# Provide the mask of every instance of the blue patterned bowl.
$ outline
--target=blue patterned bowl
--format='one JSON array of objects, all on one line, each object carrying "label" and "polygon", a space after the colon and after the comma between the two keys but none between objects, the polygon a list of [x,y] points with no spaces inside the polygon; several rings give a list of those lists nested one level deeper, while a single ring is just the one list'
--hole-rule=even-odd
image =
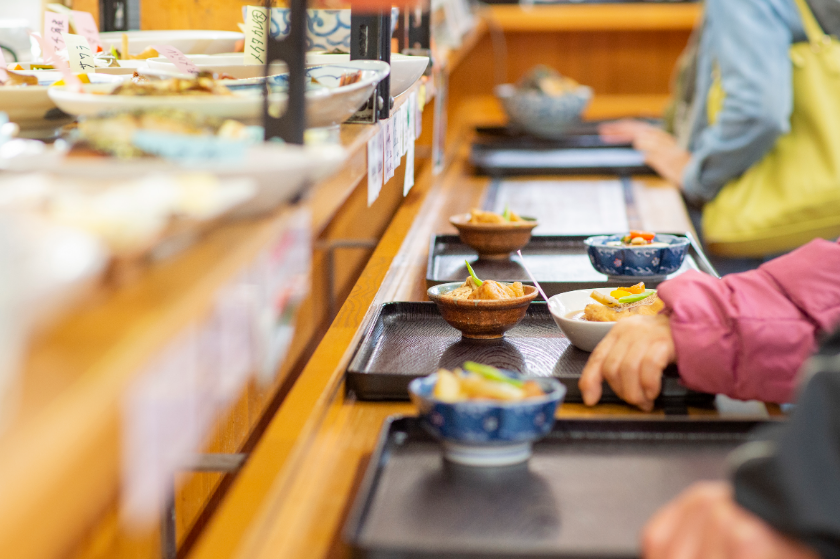
[{"label": "blue patterned bowl", "polygon": [[[350,53],[351,18],[351,9],[308,9],[307,14],[307,51],[327,51],[340,48]],[[289,34],[290,24],[290,10],[286,8],[272,8],[270,26],[270,33],[272,37],[284,37]],[[391,21],[391,34],[393,35],[396,26],[400,8],[392,8]],[[243,5],[243,19],[246,15],[247,7]]]},{"label": "blue patterned bowl", "polygon": [[555,413],[566,393],[566,388],[554,378],[534,378],[546,393],[544,397],[512,402],[481,400],[452,403],[441,402],[432,396],[438,373],[429,376],[416,379],[409,384],[409,391],[412,401],[418,406],[421,422],[432,435],[442,441],[446,458],[453,462],[474,466],[502,466],[525,462],[531,455],[531,444],[549,433],[555,421]]},{"label": "blue patterned bowl", "polygon": [[620,241],[623,235],[614,235],[589,237],[585,242],[590,260],[594,268],[600,272],[609,276],[655,277],[668,275],[678,270],[682,265],[688,251],[690,243],[689,238],[662,234],[656,234],[654,242],[667,243],[666,247],[630,246],[607,246],[609,242]]},{"label": "blue patterned bowl", "polygon": [[593,93],[590,87],[581,86],[572,92],[559,96],[549,96],[534,91],[520,90],[511,84],[504,84],[496,87],[495,93],[501,102],[512,124],[535,136],[550,139],[556,139],[563,136],[569,127],[580,121],[581,115],[591,100]]}]

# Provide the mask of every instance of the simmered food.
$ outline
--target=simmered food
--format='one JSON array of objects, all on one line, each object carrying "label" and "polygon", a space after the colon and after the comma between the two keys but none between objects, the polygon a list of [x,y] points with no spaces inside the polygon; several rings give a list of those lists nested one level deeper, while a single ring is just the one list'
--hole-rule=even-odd
[{"label": "simmered food", "polygon": [[203,73],[191,79],[173,78],[161,80],[151,80],[139,75],[135,72],[134,77],[120,85],[112,91],[110,95],[135,96],[144,96],[223,95],[232,95],[230,90],[213,78],[212,74]]},{"label": "simmered food", "polygon": [[596,291],[591,294],[591,298],[598,302],[585,306],[581,319],[596,322],[615,322],[631,316],[642,315],[656,315],[664,308],[664,304],[658,297],[655,290],[645,288],[644,282],[630,287],[617,288],[608,295],[604,295]]},{"label": "simmered food", "polygon": [[525,295],[522,283],[518,282],[508,284],[491,280],[480,280],[475,274],[469,262],[466,263],[470,275],[461,286],[443,295],[445,297],[454,299],[475,300],[499,300],[519,298]]},{"label": "simmered food", "polygon": [[547,96],[558,97],[574,91],[580,87],[579,83],[572,79],[561,75],[560,73],[549,67],[544,65],[538,65],[531,70],[522,78],[518,84],[518,89],[526,91],[534,91]]},{"label": "simmered food", "polygon": [[493,212],[485,211],[478,209],[471,209],[469,223],[474,224],[500,224],[523,223],[527,221],[513,212],[506,206],[504,212],[500,214]]},{"label": "simmered food", "polygon": [[444,369],[439,370],[433,393],[434,398],[443,402],[452,403],[473,400],[494,400],[517,401],[545,396],[544,392],[538,383],[532,380],[523,380],[512,378],[494,367],[471,362],[466,362],[463,369],[456,369],[452,371]]},{"label": "simmered food", "polygon": [[655,233],[643,231],[638,231],[632,230],[619,241],[612,241],[606,244],[609,246],[640,247],[658,247],[667,246],[667,243],[655,242]]},{"label": "simmered food", "polygon": [[10,70],[6,70],[3,74],[0,74],[0,86],[27,86],[38,85],[38,80],[36,76],[21,74],[14,72]]}]

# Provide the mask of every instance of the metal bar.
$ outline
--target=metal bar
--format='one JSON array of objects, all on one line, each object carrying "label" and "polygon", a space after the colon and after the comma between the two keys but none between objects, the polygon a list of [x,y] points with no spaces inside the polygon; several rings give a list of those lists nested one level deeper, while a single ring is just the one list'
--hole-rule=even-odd
[{"label": "metal bar", "polygon": [[327,289],[327,309],[331,321],[337,315],[338,309],[338,305],[335,292],[335,251],[339,249],[375,249],[378,243],[377,239],[335,239],[337,240],[322,241],[316,244],[315,249],[326,251],[326,261],[325,266]]},{"label": "metal bar", "polygon": [[244,464],[248,455],[243,453],[203,453],[190,456],[185,462],[183,466],[184,470],[199,472],[237,472]]},{"label": "metal bar", "polygon": [[431,14],[429,2],[422,2],[409,11],[408,32],[408,43],[407,48],[412,49],[431,49]]},{"label": "metal bar", "polygon": [[128,11],[127,0],[100,0],[99,4],[100,14],[100,29],[103,31],[124,31],[128,29]]},{"label": "metal bar", "polygon": [[[391,14],[390,10],[378,12],[364,12],[351,8],[351,60],[379,60],[390,64],[390,44]],[[376,90],[368,102],[350,121],[354,122],[375,123],[380,119],[388,119],[393,101],[390,96],[390,75],[379,83]]]},{"label": "metal bar", "polygon": [[172,491],[167,497],[164,513],[161,520],[160,538],[162,559],[177,559],[176,521],[175,513],[174,492],[174,480],[172,486]]},{"label": "metal bar", "polygon": [[[277,137],[288,143],[303,144],[306,125],[305,104],[305,89],[306,79],[305,66],[306,36],[306,0],[290,0],[290,30],[288,36],[281,39],[271,37],[270,31],[266,43],[267,47],[265,71],[265,76],[269,76],[271,65],[276,62],[284,62],[288,69],[288,84],[286,111],[281,115],[270,103],[271,85],[267,77],[264,86],[264,104],[263,115],[264,135],[266,142]],[[271,0],[266,0],[266,9],[271,13]]]}]

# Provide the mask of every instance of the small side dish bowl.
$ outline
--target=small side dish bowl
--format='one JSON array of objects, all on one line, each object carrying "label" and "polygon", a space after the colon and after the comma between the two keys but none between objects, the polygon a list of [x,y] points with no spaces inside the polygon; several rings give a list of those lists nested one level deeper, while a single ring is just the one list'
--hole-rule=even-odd
[{"label": "small side dish bowl", "polygon": [[[587,305],[595,302],[590,296],[594,289],[585,289],[558,294],[550,298],[548,302],[548,308],[555,322],[574,346],[584,351],[590,352],[594,350],[597,345],[607,334],[616,322],[594,322],[583,320],[578,317]],[[595,290],[608,296],[613,288],[600,288]]]},{"label": "small side dish bowl", "polygon": [[566,133],[570,126],[580,121],[581,115],[588,105],[593,95],[592,89],[586,86],[580,86],[573,91],[565,94],[553,96],[530,90],[522,90],[511,84],[503,84],[495,87],[495,93],[513,125],[537,137],[549,139],[558,139]]},{"label": "small side dish bowl", "polygon": [[477,339],[489,339],[502,338],[505,332],[518,324],[524,317],[530,304],[538,295],[536,288],[528,285],[523,285],[525,296],[510,299],[492,300],[479,300],[453,299],[444,295],[461,286],[464,282],[452,282],[431,287],[427,291],[428,298],[435,302],[443,318],[453,327],[462,332],[463,337]]},{"label": "small side dish bowl", "polygon": [[591,263],[596,270],[606,275],[616,277],[625,276],[645,278],[668,275],[678,270],[682,265],[688,252],[690,242],[689,238],[663,234],[657,234],[654,238],[654,243],[663,243],[667,246],[612,246],[608,243],[620,241],[623,235],[617,234],[613,235],[590,237],[584,241]]},{"label": "small side dish bowl", "polygon": [[545,392],[545,396],[517,401],[477,400],[449,403],[438,400],[432,396],[437,377],[436,373],[429,376],[413,380],[409,386],[410,398],[418,406],[421,423],[427,431],[442,442],[445,458],[449,461],[469,466],[488,467],[509,466],[527,461],[532,453],[532,443],[547,435],[554,424],[556,411],[566,394],[566,388],[554,378],[542,378],[534,379]]},{"label": "small side dish bowl", "polygon": [[505,260],[509,258],[511,253],[522,248],[529,242],[532,235],[532,230],[540,224],[536,221],[512,222],[503,224],[487,223],[470,223],[470,213],[450,217],[450,223],[458,230],[461,241],[477,251],[480,259],[495,260]]}]

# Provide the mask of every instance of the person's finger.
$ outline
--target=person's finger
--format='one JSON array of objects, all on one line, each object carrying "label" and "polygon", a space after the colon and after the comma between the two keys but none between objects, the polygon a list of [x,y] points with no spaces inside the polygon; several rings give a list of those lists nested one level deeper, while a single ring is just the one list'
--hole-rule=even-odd
[{"label": "person's finger", "polygon": [[701,552],[704,540],[708,532],[713,528],[711,523],[713,518],[712,511],[717,507],[725,506],[729,500],[727,492],[721,493],[719,484],[711,483],[699,483],[689,489],[684,502],[683,514],[680,524],[674,528],[675,535],[670,541],[664,555],[670,559],[705,559]]},{"label": "person's finger", "polygon": [[686,509],[682,497],[678,497],[658,511],[647,523],[643,529],[641,538],[642,554],[645,559],[669,559],[666,555],[672,541],[678,534],[677,527],[681,525]]},{"label": "person's finger", "polygon": [[637,406],[645,411],[649,411],[653,408],[652,399],[648,398],[643,389],[641,381],[641,367],[648,351],[647,342],[643,339],[637,339],[630,342],[625,355],[619,366],[619,375],[622,386],[623,397],[627,403]]},{"label": "person's finger", "polygon": [[[626,355],[630,348],[632,335],[623,330],[618,330],[613,344],[601,367],[602,375],[604,379],[612,389],[620,398],[624,399],[624,389],[623,382],[620,375],[620,367]],[[622,322],[618,322],[613,328],[614,331]]]},{"label": "person's finger", "polygon": [[731,506],[727,502],[723,501],[713,506],[708,512],[709,521],[706,527],[704,535],[698,549],[698,556],[707,559],[729,559],[726,531],[732,520]]},{"label": "person's finger", "polygon": [[597,404],[602,395],[602,386],[603,382],[602,367],[603,361],[609,353],[614,342],[613,337],[608,334],[598,345],[590,356],[584,368],[578,383],[585,404],[589,406]]},{"label": "person's finger", "polygon": [[661,391],[662,378],[664,370],[670,362],[670,355],[669,348],[666,342],[656,342],[648,348],[640,364],[639,379],[640,385],[646,399],[652,402],[658,397]]}]

